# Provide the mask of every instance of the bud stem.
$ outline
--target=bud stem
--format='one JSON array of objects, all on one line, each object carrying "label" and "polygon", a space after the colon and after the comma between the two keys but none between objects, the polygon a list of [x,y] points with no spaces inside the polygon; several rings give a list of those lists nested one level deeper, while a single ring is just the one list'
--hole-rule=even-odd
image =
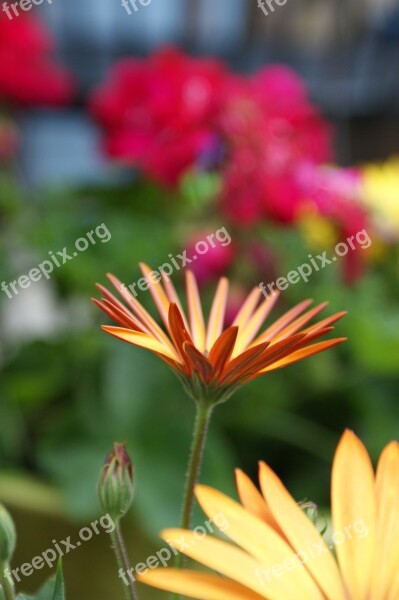
[{"label": "bud stem", "polygon": [[[127,552],[121,528],[119,518],[116,522],[115,530],[111,534],[112,544],[112,548],[114,551],[119,569],[124,569],[126,576],[130,568],[130,563]],[[129,586],[124,585],[125,593],[126,600],[138,600],[138,596],[134,582],[128,576]]]},{"label": "bud stem", "polygon": [[7,563],[5,564],[0,564],[0,599],[3,600],[15,600],[14,588],[13,585],[5,575],[5,571],[10,567]]}]

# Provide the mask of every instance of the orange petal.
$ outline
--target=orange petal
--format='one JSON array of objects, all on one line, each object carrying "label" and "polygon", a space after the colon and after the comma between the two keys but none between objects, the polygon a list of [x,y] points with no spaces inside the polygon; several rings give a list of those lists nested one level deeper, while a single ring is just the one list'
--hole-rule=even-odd
[{"label": "orange petal", "polygon": [[189,327],[187,319],[179,298],[176,291],[174,286],[170,278],[162,271],[162,277],[167,296],[170,302],[176,304],[179,310],[184,322],[186,329],[189,330]]},{"label": "orange petal", "polygon": [[188,306],[190,325],[191,335],[195,345],[200,352],[205,352],[205,326],[200,297],[196,280],[192,272],[187,270],[186,275],[186,282]]},{"label": "orange petal", "polygon": [[175,352],[170,340],[165,333],[159,326],[151,316],[129,291],[116,277],[111,274],[106,274],[114,286],[122,297],[132,309],[135,315],[137,315],[139,322],[144,324],[145,328],[157,339],[170,349],[173,354]]},{"label": "orange petal", "polygon": [[[241,379],[243,383],[252,379],[259,374],[263,373],[264,369],[269,365],[271,365],[290,354],[294,351],[306,337],[306,334],[301,333],[286,339],[285,339],[275,344],[267,346],[260,356],[257,357],[243,369],[234,373],[234,383]],[[231,379],[229,382],[232,383]]]},{"label": "orange petal", "polygon": [[201,600],[264,600],[265,596],[262,596],[231,580],[200,572],[194,571],[171,569],[157,569],[136,577],[138,581],[159,589],[173,592]]},{"label": "orange petal", "polygon": [[329,340],[322,342],[304,348],[293,353],[287,357],[263,369],[261,373],[265,373],[282,368],[295,363],[309,357],[327,350],[348,340],[345,338],[337,338],[335,339]]},{"label": "orange petal", "polygon": [[198,351],[191,343],[185,342],[184,345],[184,350],[188,357],[191,363],[192,368],[201,375],[202,379],[207,383],[211,381],[213,373],[213,369],[212,365],[205,356]]},{"label": "orange petal", "polygon": [[189,334],[184,325],[182,317],[178,308],[175,304],[171,304],[169,308],[169,313],[168,317],[169,321],[169,328],[174,343],[183,361],[187,363],[186,353],[184,347],[185,342],[193,343]]},{"label": "orange petal", "polygon": [[305,300],[290,310],[281,317],[272,325],[268,328],[254,341],[253,345],[267,341],[270,341],[277,335],[299,315],[305,310],[312,304],[312,300]]},{"label": "orange petal", "polygon": [[232,326],[225,330],[215,343],[212,348],[209,354],[209,360],[213,366],[215,376],[219,376],[227,362],[229,361],[233,351],[238,332],[238,327]]},{"label": "orange petal", "polygon": [[143,331],[138,324],[134,317],[125,311],[120,310],[118,306],[114,305],[105,299],[101,302],[94,298],[92,298],[92,302],[112,319],[118,323],[123,327],[131,329],[138,331]]},{"label": "orange petal", "polygon": [[144,333],[122,328],[109,326],[102,326],[103,330],[117,338],[128,343],[145,348],[159,354],[163,355],[176,362],[181,362],[181,359],[177,356],[176,352],[171,352],[170,349],[159,341]]},{"label": "orange petal", "polygon": [[106,299],[112,304],[116,306],[121,310],[127,312],[129,312],[126,307],[126,306],[121,303],[109,290],[100,284],[97,283],[96,286],[97,288]]},{"label": "orange petal", "polygon": [[281,331],[273,340],[277,341],[293,334],[300,330],[305,325],[321,312],[328,306],[329,302],[325,302],[308,311],[296,319]]},{"label": "orange petal", "polygon": [[268,347],[268,343],[264,343],[247,350],[227,364],[219,381],[220,384],[227,384],[236,379],[249,370],[250,370],[255,361],[263,354],[264,350]]},{"label": "orange petal", "polygon": [[[341,439],[335,455],[332,474],[332,513],[335,536],[339,536],[340,542],[336,544],[336,549],[341,571],[351,600],[370,600],[370,581],[373,570],[377,568],[378,554],[375,554],[376,528],[376,499],[373,467],[366,449],[353,432],[347,430]],[[362,522],[367,531],[367,536],[361,538],[354,534],[355,526]]]},{"label": "orange petal", "polygon": [[206,350],[210,351],[215,342],[220,335],[223,329],[226,305],[227,301],[229,285],[227,278],[222,278],[219,282],[210,313],[207,332],[206,343]]},{"label": "orange petal", "polygon": [[303,331],[307,333],[311,333],[319,329],[323,329],[332,325],[342,318],[348,314],[347,311],[342,311],[340,312],[335,314],[324,319],[304,330]]}]

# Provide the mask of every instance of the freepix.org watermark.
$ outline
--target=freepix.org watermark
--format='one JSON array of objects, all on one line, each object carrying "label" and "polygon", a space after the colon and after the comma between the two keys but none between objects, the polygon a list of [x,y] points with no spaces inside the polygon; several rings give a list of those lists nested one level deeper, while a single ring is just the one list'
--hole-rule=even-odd
[{"label": "freepix.org watermark", "polygon": [[123,6],[128,14],[129,15],[133,15],[132,11],[137,12],[141,7],[145,7],[151,4],[152,0],[122,0],[122,8]]},{"label": "freepix.org watermark", "polygon": [[276,7],[280,7],[285,5],[286,3],[287,5],[288,0],[258,0],[258,6],[266,16],[269,16],[270,14],[275,12],[276,8]]},{"label": "freepix.org watermark", "polygon": [[63,250],[55,252],[49,250],[48,254],[51,260],[45,260],[36,267],[31,269],[27,274],[22,275],[17,279],[7,284],[4,280],[1,285],[1,289],[7,296],[10,299],[18,295],[21,290],[29,288],[31,284],[40,281],[44,276],[48,281],[55,268],[60,268],[75,258],[81,253],[86,251],[89,247],[95,245],[99,239],[103,243],[109,242],[112,236],[111,233],[104,223],[102,223],[94,229],[86,233],[84,237],[79,238],[75,241],[74,248],[70,252],[66,246]]},{"label": "freepix.org watermark", "polygon": [[167,541],[168,546],[161,549],[154,555],[148,557],[145,562],[139,562],[136,566],[131,568],[126,572],[123,568],[119,569],[119,576],[127,587],[129,585],[129,578],[133,584],[136,580],[134,573],[139,576],[145,575],[150,570],[156,569],[161,565],[166,568],[170,560],[186,549],[191,547],[196,544],[196,540],[200,541],[208,535],[214,533],[214,525],[216,525],[217,529],[223,533],[227,531],[230,525],[228,520],[224,513],[218,513],[212,519],[205,522],[204,525],[197,526],[193,531],[194,539],[188,543],[184,534],[176,541],[172,545],[171,541]]},{"label": "freepix.org watermark", "polygon": [[9,19],[12,20],[16,17],[20,16],[20,10],[25,12],[29,11],[35,6],[41,5],[45,1],[49,4],[53,4],[53,0],[20,0],[19,2],[10,3],[5,0],[2,4],[2,9],[6,14]]},{"label": "freepix.org watermark", "polygon": [[214,233],[208,235],[206,239],[198,241],[195,245],[193,253],[188,257],[188,250],[185,250],[181,253],[175,256],[169,254],[169,262],[166,262],[159,266],[157,270],[152,271],[147,277],[143,277],[127,286],[131,292],[136,298],[138,295],[137,287],[139,291],[145,292],[149,290],[151,286],[161,282],[162,277],[162,273],[169,278],[174,272],[186,267],[196,261],[202,255],[204,255],[219,245],[223,247],[230,245],[233,240],[225,227],[219,229]]},{"label": "freepix.org watermark", "polygon": [[369,533],[365,520],[361,519],[345,527],[343,531],[335,531],[332,536],[332,544],[326,545],[321,538],[319,543],[314,542],[303,545],[303,549],[279,563],[275,563],[274,565],[262,568],[256,568],[255,573],[258,580],[262,585],[266,585],[266,581],[270,583],[274,578],[282,577],[285,573],[293,571],[298,568],[303,569],[305,565],[312,561],[317,560],[319,557],[350,540],[355,539],[365,539]]},{"label": "freepix.org watermark", "polygon": [[355,235],[349,237],[343,242],[338,243],[335,247],[335,255],[328,257],[328,251],[325,251],[315,257],[311,254],[308,255],[309,262],[304,263],[295,270],[290,271],[285,277],[281,277],[266,285],[263,281],[258,286],[266,298],[274,294],[278,291],[285,291],[291,285],[298,284],[301,280],[307,283],[313,274],[323,269],[344,257],[351,251],[360,249],[365,250],[371,246],[372,241],[366,230],[364,229]]},{"label": "freepix.org watermark", "polygon": [[53,547],[49,548],[31,560],[12,570],[8,568],[4,570],[4,575],[12,585],[21,582],[21,577],[28,577],[32,575],[34,571],[43,569],[47,565],[51,570],[59,559],[68,554],[93,538],[94,535],[98,535],[103,531],[108,534],[112,533],[116,527],[115,523],[110,515],[106,514],[99,519],[93,522],[87,527],[83,527],[79,532],[79,539],[71,543],[71,536],[64,540],[58,541],[52,540]]}]

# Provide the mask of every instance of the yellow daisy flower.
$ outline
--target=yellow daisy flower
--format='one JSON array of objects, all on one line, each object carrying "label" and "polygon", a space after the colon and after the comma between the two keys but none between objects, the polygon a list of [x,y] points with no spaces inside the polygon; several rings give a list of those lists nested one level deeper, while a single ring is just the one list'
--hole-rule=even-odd
[{"label": "yellow daisy flower", "polygon": [[375,475],[367,450],[353,432],[346,431],[337,447],[332,472],[332,495],[333,543],[326,542],[274,472],[265,463],[261,463],[259,477],[262,494],[242,471],[237,471],[237,485],[241,504],[215,490],[205,486],[196,486],[197,499],[206,514],[216,525],[222,513],[224,522],[223,530],[234,544],[189,530],[166,530],[161,536],[179,550],[184,543],[183,553],[219,574],[171,569],[156,569],[141,575],[139,580],[154,587],[202,600],[399,600],[399,445],[394,441],[383,450]]}]

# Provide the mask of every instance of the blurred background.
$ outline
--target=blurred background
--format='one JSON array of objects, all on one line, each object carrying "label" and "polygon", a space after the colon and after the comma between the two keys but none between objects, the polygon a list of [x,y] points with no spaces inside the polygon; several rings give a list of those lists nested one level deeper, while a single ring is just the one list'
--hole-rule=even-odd
[{"label": "blurred background", "polygon": [[[129,11],[116,0],[53,0],[11,19],[3,12],[0,18],[0,282],[12,282],[103,223],[110,234],[43,279],[11,296],[0,290],[0,499],[8,504],[19,526],[20,542],[14,562],[17,567],[48,548],[52,539],[64,539],[99,516],[95,484],[103,461],[115,440],[126,440],[135,464],[137,487],[134,509],[126,525],[133,565],[160,548],[159,529],[177,525],[194,409],[170,370],[153,356],[107,337],[99,325],[109,321],[89,301],[109,270],[127,284],[139,280],[139,260],[156,267],[224,226],[233,243],[211,250],[195,264],[206,307],[220,275],[229,275],[233,288],[227,318],[232,319],[246,293],[261,282],[272,282],[307,261],[309,253],[333,252],[335,244],[365,230],[373,242],[367,250],[360,249],[284,292],[276,314],[307,298],[330,301],[329,311],[349,310],[348,316],[337,325],[337,335],[350,337],[346,345],[248,385],[215,412],[201,480],[234,495],[233,467],[239,466],[255,478],[259,458],[271,464],[299,500],[310,499],[327,512],[332,454],[344,427],[354,428],[376,459],[383,445],[398,435],[399,291],[399,2],[395,0],[290,0],[272,10],[254,0],[154,0]],[[105,533],[65,558],[65,572],[69,597],[123,598]],[[21,590],[33,591],[47,574],[40,572],[24,581]],[[138,298],[153,312],[149,293]],[[175,273],[175,285],[183,290],[182,273]],[[144,589],[142,598],[165,597]]]}]

